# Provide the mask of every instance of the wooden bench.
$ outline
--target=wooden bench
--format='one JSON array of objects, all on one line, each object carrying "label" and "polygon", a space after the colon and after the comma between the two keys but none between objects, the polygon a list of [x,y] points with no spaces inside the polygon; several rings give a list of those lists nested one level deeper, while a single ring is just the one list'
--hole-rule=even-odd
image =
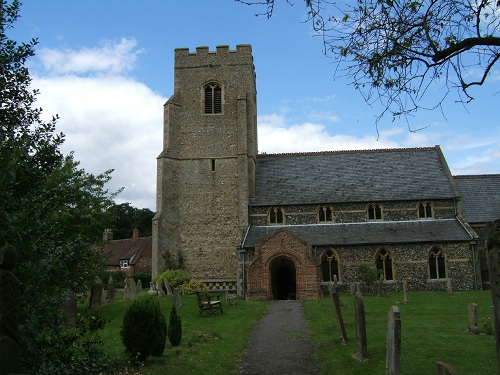
[{"label": "wooden bench", "polygon": [[208,312],[213,315],[215,311],[220,311],[220,313],[223,313],[223,310],[221,302],[220,295],[212,296],[208,293],[200,292],[196,292],[197,296],[199,312],[200,316],[202,316],[204,312]]}]

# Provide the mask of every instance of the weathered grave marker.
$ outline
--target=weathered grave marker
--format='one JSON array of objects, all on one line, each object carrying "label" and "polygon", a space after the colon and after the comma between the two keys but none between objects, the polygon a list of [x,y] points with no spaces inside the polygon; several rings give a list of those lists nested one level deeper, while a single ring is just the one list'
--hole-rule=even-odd
[{"label": "weathered grave marker", "polygon": [[450,278],[448,278],[447,281],[447,291],[450,295],[453,291],[452,286],[452,282]]},{"label": "weathered grave marker", "polygon": [[443,362],[435,362],[435,365],[436,375],[459,375],[458,371],[455,368],[448,364]]},{"label": "weathered grave marker", "polygon": [[112,276],[110,276],[108,280],[108,286],[107,299],[108,303],[110,303],[114,302],[115,296],[115,288],[114,281]]},{"label": "weathered grave marker", "polygon": [[124,300],[131,300],[132,298],[132,294],[130,280],[128,279],[131,279],[127,276],[124,281]]},{"label": "weathered grave marker", "polygon": [[383,292],[383,285],[384,275],[381,274],[379,277],[378,286],[378,292],[377,292],[379,297],[381,297]]},{"label": "weathered grave marker", "polygon": [[339,330],[341,335],[341,339],[344,344],[346,344],[348,340],[341,312],[341,309],[339,296],[335,287],[331,281],[329,284],[330,297],[331,296],[335,314]]},{"label": "weathered grave marker", "polygon": [[403,281],[403,298],[404,304],[408,304],[409,303],[408,298],[408,285],[407,281]]},{"label": "weathered grave marker", "polygon": [[367,346],[366,329],[364,304],[362,294],[358,292],[355,297],[355,317],[356,323],[357,345],[357,358],[360,362],[368,358]]},{"label": "weathered grave marker", "polygon": [[66,324],[71,327],[74,327],[76,323],[77,309],[77,300],[75,295],[72,291],[68,290],[67,292],[67,296],[66,300],[64,304],[64,309],[66,320]]},{"label": "weathered grave marker", "polygon": [[401,327],[400,312],[398,306],[392,306],[389,311],[387,323],[387,331],[386,354],[386,375],[400,375],[400,367],[401,345]]},{"label": "weathered grave marker", "polygon": [[139,293],[141,292],[143,288],[142,285],[142,280],[140,279],[138,279],[136,286],[136,292]]},{"label": "weathered grave marker", "polygon": [[148,292],[148,295],[157,295],[157,293],[154,289],[154,284],[151,280],[150,284],[150,288]]},{"label": "weathered grave marker", "polygon": [[89,305],[91,309],[93,309],[98,308],[101,304],[102,292],[103,290],[102,281],[99,276],[96,276],[94,280],[94,284],[92,285],[90,297],[90,301]]},{"label": "weathered grave marker", "polygon": [[165,293],[163,289],[161,281],[157,281],[156,283],[156,287],[158,291],[158,297],[165,297]]},{"label": "weathered grave marker", "polygon": [[468,329],[471,333],[476,334],[480,333],[479,332],[478,327],[478,308],[477,304],[473,303],[469,303],[468,308]]},{"label": "weathered grave marker", "polygon": [[135,301],[137,293],[137,289],[135,281],[132,277],[129,278],[130,290],[130,299]]},{"label": "weathered grave marker", "polygon": [[349,284],[350,290],[350,294],[354,296],[356,292],[356,283],[352,282]]},{"label": "weathered grave marker", "polygon": [[176,308],[179,308],[181,306],[181,302],[180,297],[179,288],[173,288],[174,303]]}]

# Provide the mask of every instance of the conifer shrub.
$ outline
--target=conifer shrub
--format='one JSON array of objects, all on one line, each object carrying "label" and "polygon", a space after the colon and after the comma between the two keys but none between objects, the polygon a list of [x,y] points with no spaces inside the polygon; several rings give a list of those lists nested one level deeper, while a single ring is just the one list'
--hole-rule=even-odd
[{"label": "conifer shrub", "polygon": [[122,328],[120,332],[121,337],[126,350],[129,355],[136,358],[140,361],[144,361],[149,355],[160,356],[163,354],[165,348],[167,333],[167,323],[164,315],[161,310],[158,300],[150,296],[145,296],[134,301],[127,310],[124,315]]},{"label": "conifer shrub", "polygon": [[181,341],[182,336],[182,332],[181,317],[177,313],[175,305],[173,305],[170,313],[168,329],[168,336],[170,344],[174,347],[179,346]]}]

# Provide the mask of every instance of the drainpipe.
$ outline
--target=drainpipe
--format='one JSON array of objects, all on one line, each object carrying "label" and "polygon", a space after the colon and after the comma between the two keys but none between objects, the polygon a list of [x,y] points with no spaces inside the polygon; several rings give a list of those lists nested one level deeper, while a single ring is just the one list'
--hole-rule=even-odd
[{"label": "drainpipe", "polygon": [[476,253],[475,248],[476,250],[476,245],[477,241],[475,240],[470,240],[470,246],[472,251],[473,265],[474,285],[474,290],[477,291],[477,268]]},{"label": "drainpipe", "polygon": [[246,250],[244,247],[245,242],[249,232],[251,225],[249,224],[243,239],[239,247],[240,247],[240,251],[242,262],[242,295],[245,299],[246,297],[246,287],[245,270],[246,254]]}]

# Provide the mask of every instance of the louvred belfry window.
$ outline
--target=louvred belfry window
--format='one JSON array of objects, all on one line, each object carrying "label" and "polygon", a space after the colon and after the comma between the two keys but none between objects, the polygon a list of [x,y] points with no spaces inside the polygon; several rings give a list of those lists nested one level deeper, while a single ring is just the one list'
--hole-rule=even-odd
[{"label": "louvred belfry window", "polygon": [[222,91],[221,87],[217,84],[209,84],[205,86],[205,93],[204,91],[205,99],[205,114],[218,114],[222,113]]}]

